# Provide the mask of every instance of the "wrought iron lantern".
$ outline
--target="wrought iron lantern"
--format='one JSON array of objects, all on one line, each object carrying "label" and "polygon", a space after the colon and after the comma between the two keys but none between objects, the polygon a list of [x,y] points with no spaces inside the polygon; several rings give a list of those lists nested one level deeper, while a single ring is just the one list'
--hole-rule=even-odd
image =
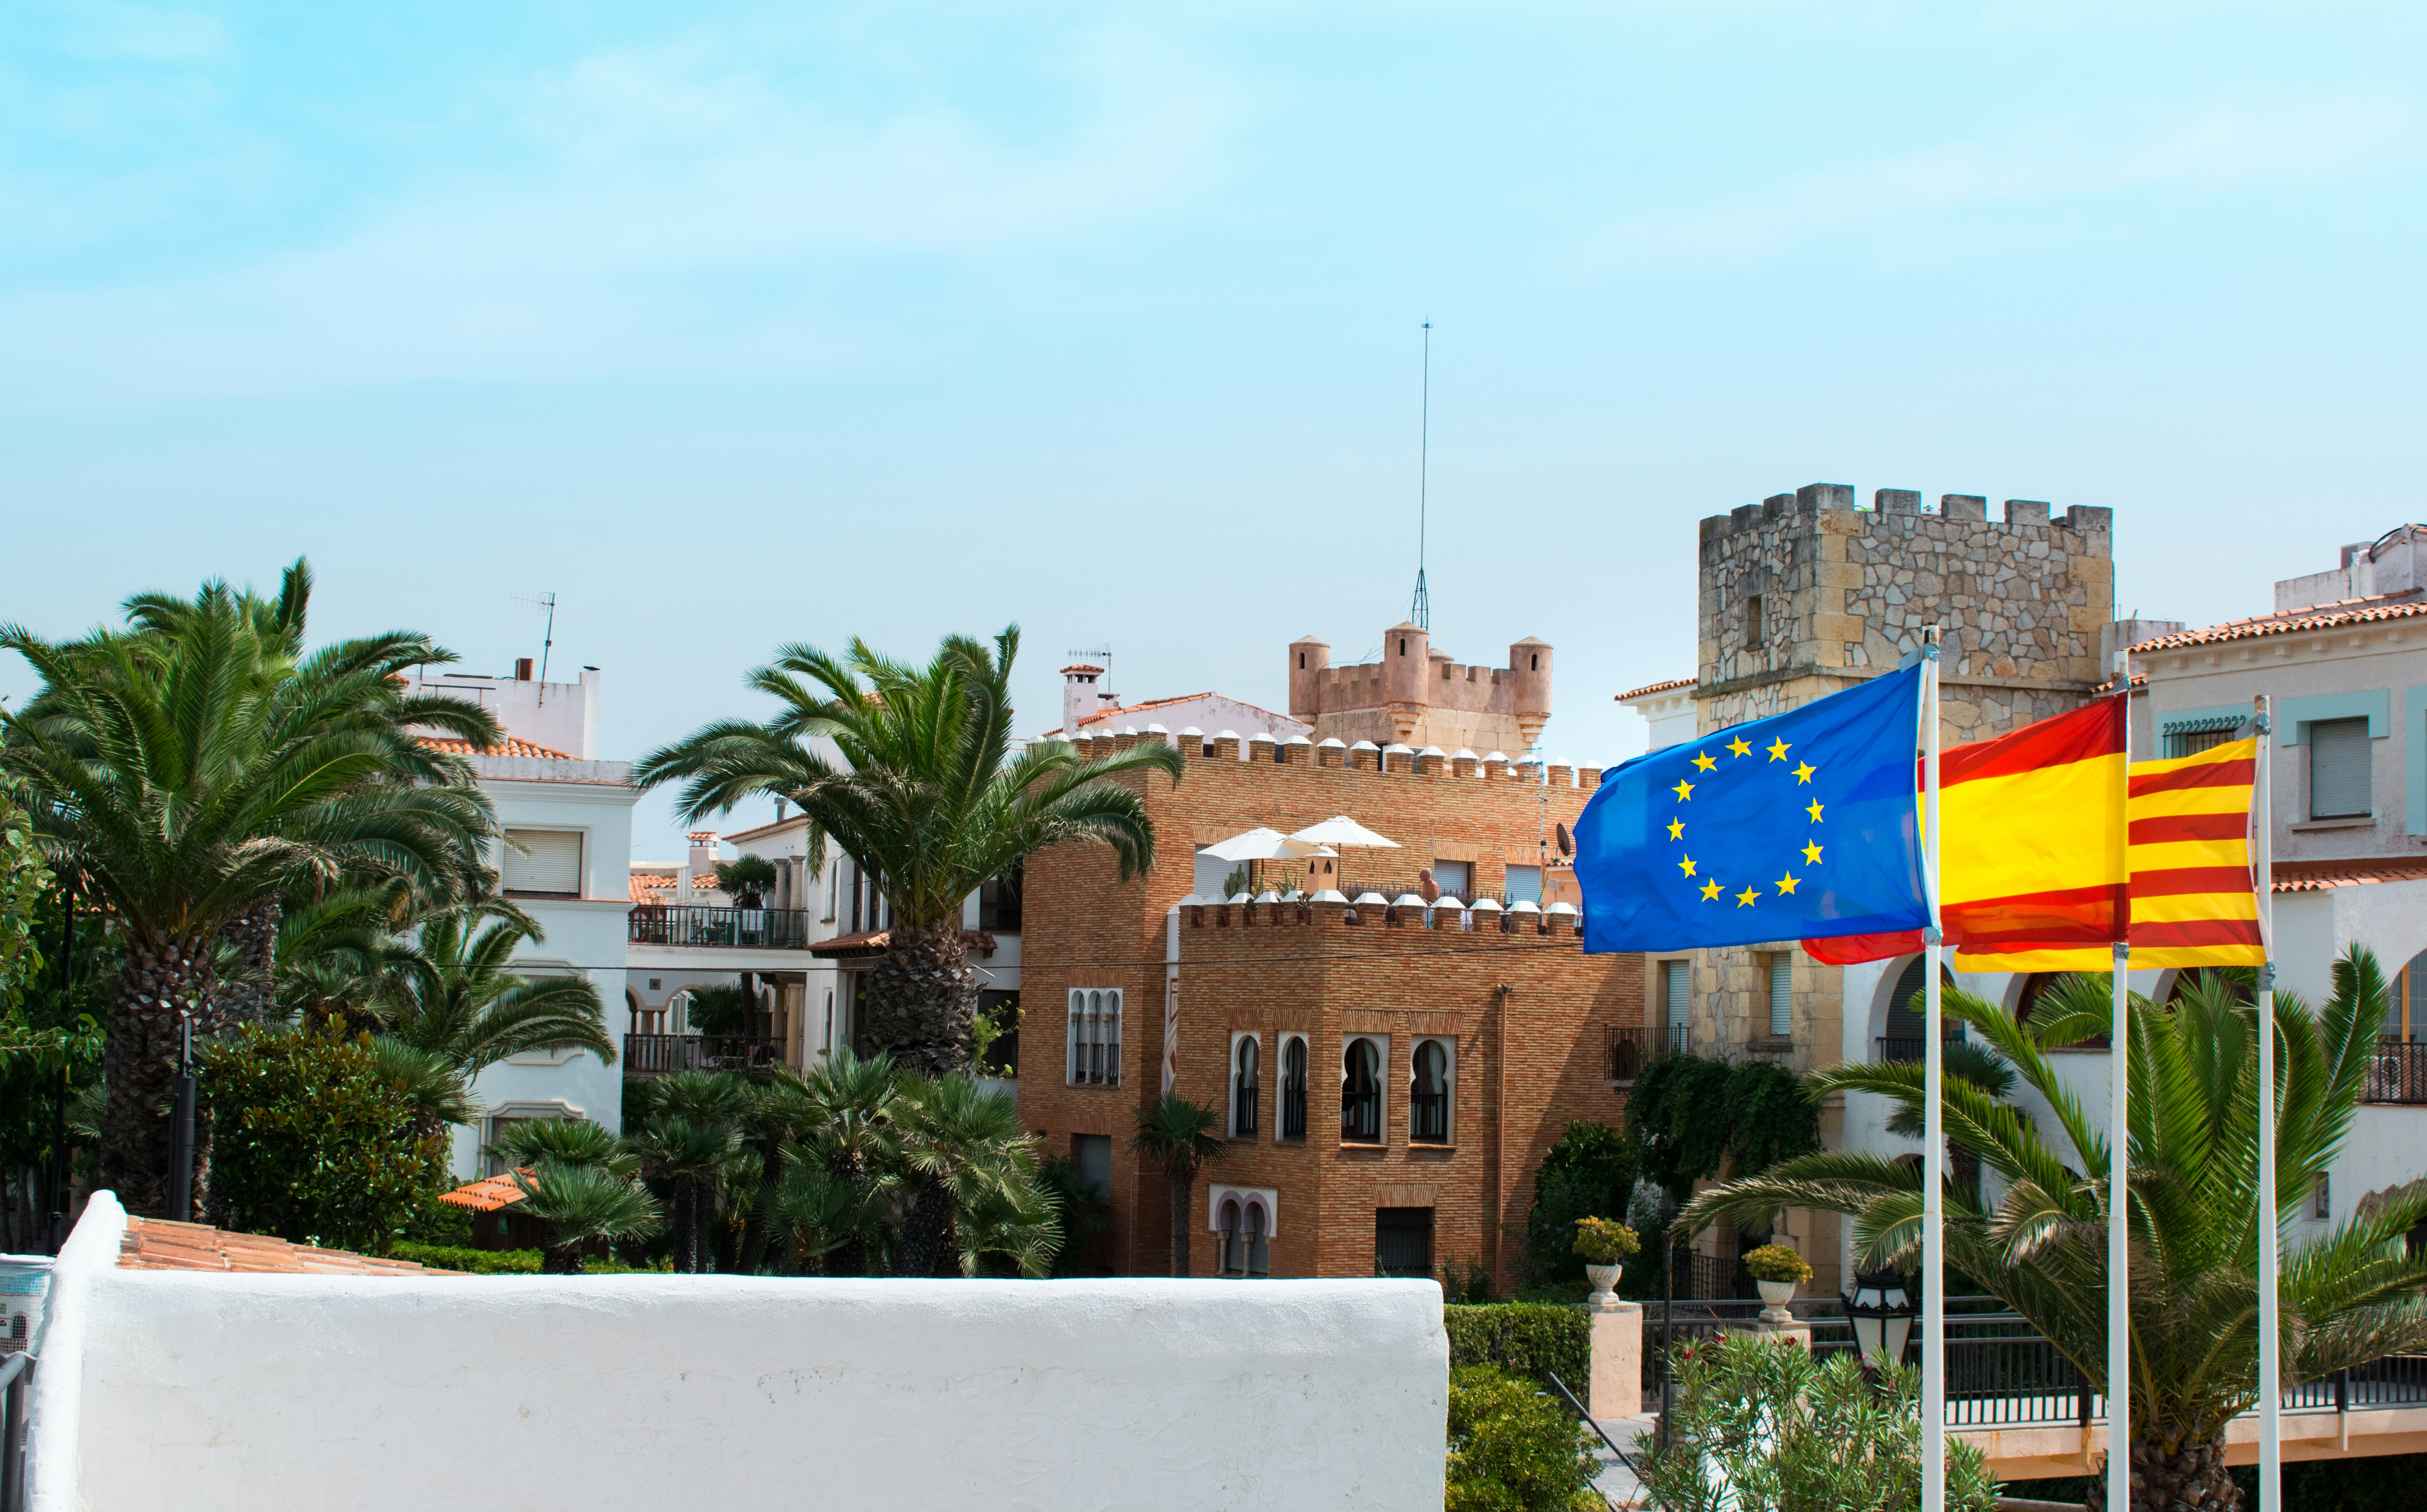
[{"label": "wrought iron lantern", "polygon": [[1876,1371],[1902,1361],[1918,1307],[1900,1273],[1891,1270],[1858,1275],[1852,1295],[1840,1295],[1845,1314],[1850,1321],[1864,1364]]}]

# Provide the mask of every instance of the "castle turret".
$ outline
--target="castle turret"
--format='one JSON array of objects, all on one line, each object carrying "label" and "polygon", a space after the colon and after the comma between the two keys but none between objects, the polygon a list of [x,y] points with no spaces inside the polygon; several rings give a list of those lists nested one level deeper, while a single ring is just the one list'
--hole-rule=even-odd
[{"label": "castle turret", "polygon": [[1293,717],[1311,723],[1321,710],[1321,683],[1323,674],[1329,668],[1331,649],[1328,643],[1309,634],[1289,645],[1288,697],[1287,710]]},{"label": "castle turret", "polygon": [[1509,664],[1512,682],[1512,708],[1524,746],[1531,747],[1539,742],[1540,732],[1552,713],[1553,647],[1539,638],[1529,637],[1512,644],[1509,650]]},{"label": "castle turret", "polygon": [[1404,621],[1384,632],[1377,661],[1334,668],[1328,644],[1309,635],[1289,646],[1289,713],[1314,725],[1314,737],[1387,747],[1492,750],[1527,748],[1537,742],[1552,710],[1551,646],[1532,637],[1512,645],[1507,667],[1461,664],[1432,643],[1425,628]]},{"label": "castle turret", "polygon": [[1430,668],[1428,632],[1412,622],[1402,622],[1385,632],[1381,667],[1383,706],[1390,715],[1393,741],[1406,743],[1423,723],[1428,691],[1426,675]]}]

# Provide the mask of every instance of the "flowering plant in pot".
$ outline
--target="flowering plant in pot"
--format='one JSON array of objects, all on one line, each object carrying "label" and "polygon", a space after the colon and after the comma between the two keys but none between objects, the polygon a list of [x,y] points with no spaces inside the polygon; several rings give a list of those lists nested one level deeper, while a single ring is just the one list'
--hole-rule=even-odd
[{"label": "flowering plant in pot", "polygon": [[1571,1251],[1586,1260],[1586,1271],[1592,1287],[1591,1300],[1597,1304],[1606,1303],[1621,1275],[1623,1260],[1640,1251],[1640,1239],[1635,1230],[1624,1224],[1603,1217],[1589,1216],[1578,1219]]},{"label": "flowering plant in pot", "polygon": [[1777,1244],[1763,1244],[1741,1257],[1746,1269],[1754,1278],[1767,1308],[1764,1316],[1781,1322],[1797,1286],[1811,1279],[1814,1274],[1809,1264],[1795,1251]]}]

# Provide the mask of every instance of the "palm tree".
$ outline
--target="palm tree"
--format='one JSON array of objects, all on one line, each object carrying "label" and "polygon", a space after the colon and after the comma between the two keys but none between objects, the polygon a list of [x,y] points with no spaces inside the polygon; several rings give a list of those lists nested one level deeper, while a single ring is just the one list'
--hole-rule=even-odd
[{"label": "palm tree", "polygon": [[[1993,1102],[2010,1101],[2017,1082],[2013,1068],[1995,1052],[1970,1040],[1946,1041],[1941,1048],[1943,1074],[1959,1077],[1981,1090]],[[1948,1140],[1948,1174],[1957,1187],[1979,1198],[1980,1154],[1959,1140]],[[1898,1104],[1883,1127],[1890,1133],[1920,1141],[1926,1134],[1925,1112],[1917,1105]]]},{"label": "palm tree", "polygon": [[671,1194],[677,1272],[704,1272],[714,1268],[717,1258],[716,1230],[725,1189],[741,1160],[748,1155],[741,1126],[752,1096],[746,1078],[731,1073],[697,1070],[676,1073],[651,1081],[646,1094],[647,1112],[634,1146],[648,1169],[666,1184]]},{"label": "palm tree", "polygon": [[786,1248],[778,1269],[791,1275],[799,1265],[814,1261],[828,1275],[859,1275],[860,1269],[847,1270],[824,1259],[849,1246],[863,1252],[877,1226],[876,1215],[860,1192],[829,1175],[815,1149],[793,1145],[785,1150],[786,1172],[774,1204],[773,1223]]},{"label": "palm tree", "polygon": [[401,1042],[446,1055],[469,1075],[515,1054],[536,1051],[587,1050],[612,1065],[616,1048],[605,1026],[603,1004],[595,985],[583,977],[523,977],[510,967],[517,945],[543,939],[536,924],[517,911],[484,903],[438,913],[422,923],[415,947],[401,964],[402,987],[386,1005],[384,1033]]},{"label": "palm tree", "polygon": [[512,1123],[484,1152],[503,1160],[510,1167],[565,1166],[595,1166],[620,1178],[630,1179],[640,1175],[641,1160],[623,1140],[601,1125],[579,1118],[526,1119]]},{"label": "palm tree", "polygon": [[[806,1083],[821,1113],[811,1149],[823,1173],[847,1193],[854,1206],[867,1206],[892,1147],[901,1082],[890,1056],[857,1057],[847,1048],[840,1048],[806,1075]],[[855,1234],[835,1246],[828,1273],[854,1276],[866,1274],[870,1251],[863,1236]]]},{"label": "palm tree", "polygon": [[[2222,1441],[2229,1421],[2256,1402],[2256,1016],[2240,981],[2207,972],[2167,1006],[2134,998],[2126,1055],[2130,1098],[2128,1139],[2133,1379],[2129,1382],[2135,1506],[2231,1505]],[[2074,977],[2043,997],[2028,1026],[1969,994],[1946,992],[1946,1011],[1973,1028],[2050,1107],[2062,1143],[2047,1139],[2015,1109],[1960,1076],[1942,1081],[1945,1125],[1951,1140],[1974,1150],[2006,1188],[1994,1206],[1951,1182],[1944,1196],[1946,1260],[2033,1323],[2098,1391],[2105,1390],[2109,1145],[2044,1052],[2112,1031],[2109,978]],[[2288,1385],[2427,1345],[2427,1260],[2405,1255],[2404,1235],[2427,1216],[2427,1195],[2414,1191],[2285,1254],[2280,1275],[2283,1368]],[[2355,946],[2334,966],[2334,997],[2317,1013],[2285,991],[2275,994],[2278,1216],[2290,1219],[2341,1148],[2360,1099],[2384,1010],[2386,985],[2373,955]],[[1693,1231],[1719,1218],[1799,1207],[1852,1215],[1859,1265],[1866,1269],[1916,1264],[1923,1197],[1918,1170],[1875,1155],[1832,1152],[1802,1157],[1703,1193],[1680,1218]],[[1865,1092],[1916,1109],[1925,1092],[1919,1065],[1852,1065],[1814,1073],[1814,1093]]]},{"label": "palm tree", "polygon": [[[159,1212],[169,1159],[168,1081],[182,1020],[206,1034],[224,1027],[230,1006],[218,990],[214,946],[229,926],[286,893],[393,878],[430,897],[458,896],[485,884],[493,813],[464,761],[426,748],[406,727],[442,715],[404,694],[400,673],[416,662],[452,659],[422,637],[397,636],[329,647],[273,680],[263,670],[278,658],[235,594],[212,583],[190,604],[176,634],[99,634],[73,643],[47,642],[16,626],[0,627],[0,646],[24,657],[45,684],[21,712],[0,711],[0,761],[36,793],[36,824],[54,865],[71,868],[113,914],[128,948],[109,1018],[101,1179],[138,1212]],[[474,709],[461,727],[495,726]]]},{"label": "palm tree", "polygon": [[749,1184],[751,1206],[741,1247],[739,1269],[744,1274],[756,1274],[765,1259],[769,1243],[775,1230],[775,1206],[784,1183],[786,1148],[815,1135],[826,1114],[808,1083],[798,1072],[785,1066],[754,1086],[744,1120],[745,1139],[760,1162],[757,1179]]},{"label": "palm tree", "polygon": [[[896,1275],[917,1276],[962,1276],[969,1239],[965,1219],[985,1212],[995,1229],[1051,1224],[1052,1201],[1038,1185],[1034,1139],[1022,1132],[1017,1107],[1009,1097],[981,1088],[972,1078],[957,1074],[908,1084],[904,1091],[908,1108],[898,1153],[912,1183],[912,1195],[895,1262]],[[1036,1249],[1039,1236],[1025,1236],[1018,1248]],[[1050,1265],[1051,1244],[1040,1251]]]},{"label": "palm tree", "polygon": [[1229,1147],[1219,1133],[1219,1115],[1173,1093],[1167,1094],[1151,1108],[1137,1114],[1135,1135],[1129,1144],[1132,1150],[1164,1164],[1170,1204],[1172,1276],[1184,1277],[1190,1275],[1193,1188],[1198,1170],[1226,1157]]},{"label": "palm tree", "polygon": [[394,1081],[415,1109],[415,1131],[426,1146],[441,1146],[448,1126],[471,1123],[481,1115],[464,1074],[447,1056],[374,1034],[367,1045],[383,1074]]},{"label": "palm tree", "polygon": [[924,668],[893,661],[855,640],[840,658],[798,643],[781,647],[774,663],[751,673],[747,684],[782,706],[765,723],[723,720],[643,758],[633,780],[644,789],[680,781],[680,814],[692,821],[763,793],[797,804],[811,825],[810,866],[821,870],[829,837],[875,878],[893,911],[889,951],[868,974],[865,1025],[871,1039],[926,1076],[968,1070],[976,988],[959,923],[966,898],[1033,853],[1070,840],[1104,843],[1116,850],[1123,880],[1153,864],[1154,831],[1143,796],[1117,778],[1156,769],[1177,780],[1183,769],[1178,750],[1160,743],[1083,761],[1066,741],[1040,741],[1012,755],[1009,679],[1019,639],[1015,626],[987,645],[967,637],[949,638]]},{"label": "palm tree", "polygon": [[543,1253],[543,1274],[581,1275],[584,1269],[583,1249],[593,1242],[642,1237],[658,1229],[662,1219],[655,1200],[633,1182],[597,1164],[566,1165],[543,1161],[534,1170],[515,1172],[514,1182],[523,1193],[522,1211],[549,1225],[549,1237]]}]

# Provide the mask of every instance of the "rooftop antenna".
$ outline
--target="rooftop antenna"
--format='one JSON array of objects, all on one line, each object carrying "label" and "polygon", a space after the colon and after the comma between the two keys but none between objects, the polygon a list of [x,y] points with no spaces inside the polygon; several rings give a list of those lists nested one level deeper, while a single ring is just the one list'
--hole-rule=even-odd
[{"label": "rooftop antenna", "polygon": [[1108,691],[1110,664],[1113,653],[1109,644],[1089,647],[1070,648],[1066,654],[1075,661],[1101,664]]},{"label": "rooftop antenna", "polygon": [[557,602],[557,593],[552,591],[536,595],[521,597],[517,600],[530,605],[546,613],[543,654],[538,677],[540,688],[538,702],[544,707],[546,676],[549,653],[552,648],[553,617]]},{"label": "rooftop antenna", "polygon": [[1429,335],[1432,326],[1428,320],[1422,324],[1424,342],[1422,405],[1420,415],[1420,492],[1419,566],[1409,617],[1421,628],[1429,631],[1429,602],[1425,569],[1426,514],[1427,511],[1428,457]]}]

